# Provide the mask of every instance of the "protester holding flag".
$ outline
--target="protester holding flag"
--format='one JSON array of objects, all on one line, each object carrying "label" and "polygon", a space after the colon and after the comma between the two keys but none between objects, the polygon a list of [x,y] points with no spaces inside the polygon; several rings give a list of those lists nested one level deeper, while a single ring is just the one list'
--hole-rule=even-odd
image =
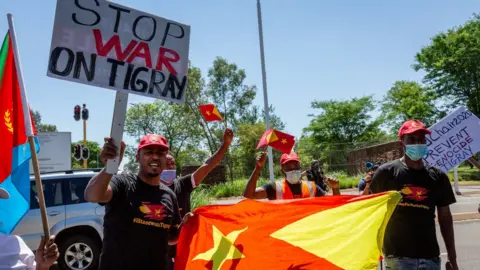
[{"label": "protester holding flag", "polygon": [[[312,181],[303,181],[300,179],[301,173],[300,161],[298,155],[293,152],[289,154],[283,154],[280,159],[281,171],[284,176],[283,180],[275,182],[275,184],[269,183],[261,187],[256,187],[258,178],[266,160],[266,153],[262,152],[256,159],[256,166],[245,188],[243,196],[252,199],[262,199],[267,198],[271,200],[293,199],[324,196],[327,193],[323,190]],[[333,191],[333,195],[340,195],[338,179],[333,178],[327,178],[327,184]]]},{"label": "protester holding flag", "polygon": [[[175,179],[176,166],[172,152],[168,152],[167,157],[167,168],[162,172],[167,172],[167,174],[161,173],[165,176],[161,178],[162,182],[173,190],[176,194],[179,206],[179,209],[182,219],[185,214],[191,211],[190,197],[192,192],[197,186],[201,184],[208,174],[220,163],[228,149],[233,139],[233,131],[227,128],[224,133],[223,142],[219,149],[202,165],[193,173]],[[175,255],[176,246],[171,246],[169,254],[170,259],[174,259]]]},{"label": "protester holding flag", "polygon": [[[22,269],[41,270],[48,270],[55,262],[58,258],[59,254],[57,246],[54,242],[55,236],[50,236],[49,241],[45,244],[45,238],[42,236],[40,243],[35,256],[20,236],[5,234],[0,234],[0,269],[20,269],[22,266]],[[5,201],[11,197],[9,193],[5,188],[0,188],[0,200]]]},{"label": "protester holding flag", "polygon": [[373,193],[395,190],[401,192],[403,197],[393,214],[386,229],[384,242],[385,262],[388,269],[441,269],[439,246],[437,240],[435,222],[435,208],[437,208],[438,220],[448,255],[448,260],[446,264],[446,269],[458,269],[456,254],[452,216],[449,205],[455,203],[456,201],[448,176],[438,168],[429,165],[421,159],[427,154],[426,135],[432,133],[425,127],[423,123],[417,120],[409,120],[400,127],[398,134],[401,145],[405,153],[402,158],[380,166],[372,178],[370,187]]},{"label": "protester holding flag", "polygon": [[[136,159],[139,164],[139,175],[130,174],[118,174],[113,176],[104,169],[90,180],[85,191],[85,198],[90,202],[96,202],[106,205],[104,220],[104,236],[99,269],[113,269],[117,270],[128,269],[168,269],[168,245],[176,244],[181,221],[177,198],[172,190],[160,182],[160,176],[166,165],[166,155],[169,148],[167,141],[164,137],[154,134],[148,134],[142,138],[137,149]],[[118,149],[111,138],[106,138],[101,154],[101,161],[106,164],[107,160],[117,158]],[[119,158],[121,163],[126,145],[122,141]]]}]

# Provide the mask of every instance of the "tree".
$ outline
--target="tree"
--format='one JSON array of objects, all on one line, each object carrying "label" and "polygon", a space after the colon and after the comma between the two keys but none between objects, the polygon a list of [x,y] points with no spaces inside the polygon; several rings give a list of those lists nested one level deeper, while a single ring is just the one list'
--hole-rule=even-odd
[{"label": "tree", "polygon": [[236,131],[237,125],[242,115],[246,113],[250,109],[256,94],[256,86],[250,86],[243,83],[247,75],[244,70],[238,68],[236,64],[230,63],[225,59],[218,56],[213,63],[213,67],[209,69],[208,74],[209,79],[208,88],[206,92],[207,96],[218,106],[223,116],[224,124]]},{"label": "tree", "polygon": [[179,161],[179,153],[190,145],[200,145],[202,140],[201,133],[201,129],[196,118],[187,107],[182,104],[173,103],[160,100],[157,100],[151,103],[136,104],[128,109],[125,124],[125,132],[129,135],[138,138],[149,133],[159,134],[165,137],[168,141],[169,147],[175,158]]},{"label": "tree", "polygon": [[[209,81],[208,86],[207,95],[218,107],[223,116],[224,123],[222,127],[217,123],[213,124],[214,135],[219,142],[223,133],[221,130],[225,127],[230,127],[235,133],[238,129],[238,125],[242,115],[249,111],[256,94],[256,87],[244,84],[246,74],[244,70],[238,68],[236,64],[230,63],[225,58],[217,57],[213,63],[213,67],[209,69],[208,74]],[[225,156],[225,160],[228,166],[231,180],[233,180],[233,163],[231,158],[230,149]]]},{"label": "tree", "polygon": [[437,94],[445,99],[449,107],[455,107],[461,104],[465,105],[474,113],[480,117],[480,15],[474,14],[473,18],[469,20],[463,25],[438,34],[431,39],[431,44],[422,48],[420,52],[416,54],[413,67],[416,71],[421,70],[426,72],[424,79],[437,93]]},{"label": "tree", "polygon": [[55,125],[47,124],[42,124],[42,119],[41,115],[39,111],[32,111],[33,120],[38,132],[56,132],[58,131],[56,126]]},{"label": "tree", "polygon": [[424,122],[427,127],[432,125],[439,119],[445,115],[445,112],[436,108],[435,103],[437,99],[435,91],[427,87],[423,87],[418,83],[410,81],[397,81],[391,89],[387,93],[382,102],[382,114],[386,122],[391,129],[393,134],[396,134],[401,125],[406,121],[412,119],[416,119]]},{"label": "tree", "polygon": [[[331,100],[329,101],[316,101],[312,102],[312,108],[323,110],[320,114],[314,115],[308,127],[305,128],[299,146],[304,146],[298,151],[305,153],[312,153],[313,156],[339,168],[345,169],[347,164],[347,155],[349,150],[363,146],[367,143],[377,142],[383,140],[386,136],[385,132],[381,131],[379,127],[381,123],[381,119],[373,119],[369,113],[375,109],[374,101],[372,96],[367,96],[360,98],[354,98],[350,100],[342,101]],[[310,147],[310,149],[302,148],[306,146]]]},{"label": "tree", "polygon": [[[87,146],[89,150],[89,159],[87,160],[87,164],[88,168],[103,168],[104,166],[100,160],[100,153],[102,148],[101,148],[97,142],[89,141],[87,139]],[[74,147],[78,144],[83,145],[83,140],[80,140],[80,141],[72,143],[71,147],[71,153],[72,167],[74,169],[78,169],[83,168],[83,159],[82,159],[78,161],[74,158]]]}]

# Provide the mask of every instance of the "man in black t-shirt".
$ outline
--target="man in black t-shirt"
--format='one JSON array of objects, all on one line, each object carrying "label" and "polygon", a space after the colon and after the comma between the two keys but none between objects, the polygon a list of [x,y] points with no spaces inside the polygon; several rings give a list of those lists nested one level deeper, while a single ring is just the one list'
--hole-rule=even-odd
[{"label": "man in black t-shirt", "polygon": [[[243,196],[252,199],[262,199],[267,198],[271,200],[293,199],[324,196],[327,193],[312,181],[302,181],[301,179],[300,161],[297,154],[293,152],[289,154],[283,154],[280,159],[281,171],[284,176],[283,180],[275,182],[275,184],[270,183],[266,184],[261,187],[256,187],[258,178],[266,160],[266,153],[262,152],[256,159],[256,167],[246,185]],[[333,178],[327,178],[327,184],[333,191],[333,195],[340,195],[338,179]]]},{"label": "man in black t-shirt", "polygon": [[[224,133],[223,142],[219,149],[202,165],[193,173],[177,178],[173,177],[176,167],[175,160],[172,153],[167,153],[167,161],[166,168],[171,174],[161,177],[162,182],[175,192],[178,200],[180,214],[183,219],[185,214],[191,212],[191,194],[194,188],[201,184],[208,174],[220,163],[228,149],[233,139],[233,131],[227,128]],[[176,252],[176,246],[169,246],[169,262],[173,262]],[[173,269],[173,265],[171,265],[169,269]]]},{"label": "man in black t-shirt", "polygon": [[426,135],[431,133],[420,121],[411,120],[404,123],[399,131],[400,142],[405,151],[405,155],[400,159],[380,166],[373,176],[370,187],[373,193],[377,193],[392,190],[400,191],[403,197],[397,206],[387,226],[384,239],[385,263],[388,269],[441,269],[439,245],[437,241],[435,223],[435,208],[437,208],[438,220],[448,253],[448,260],[446,264],[446,269],[458,269],[454,239],[453,223],[449,205],[457,202],[447,175],[439,169],[426,164],[422,158],[427,154],[426,141]]},{"label": "man in black t-shirt", "polygon": [[[176,244],[181,223],[177,199],[173,191],[160,182],[160,175],[165,167],[168,144],[164,137],[154,134],[149,134],[142,138],[137,150],[136,158],[139,163],[139,175],[127,174],[110,175],[104,169],[90,180],[85,190],[86,201],[99,203],[105,207],[103,244],[99,270],[113,269],[117,270],[128,269],[167,269],[168,263],[168,245]],[[105,165],[108,159],[112,159],[118,156],[117,148],[111,138],[106,138],[101,154],[101,160]],[[122,160],[125,145],[122,141],[120,153],[120,161]]]}]

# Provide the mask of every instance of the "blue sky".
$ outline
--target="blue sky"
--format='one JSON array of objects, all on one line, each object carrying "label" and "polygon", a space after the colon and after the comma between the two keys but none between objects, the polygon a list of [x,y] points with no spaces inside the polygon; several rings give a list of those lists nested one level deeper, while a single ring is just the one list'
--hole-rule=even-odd
[{"label": "blue sky", "polygon": [[[269,103],[276,107],[276,112],[286,124],[286,131],[298,137],[311,119],[306,115],[316,112],[309,107],[312,100],[344,99],[372,94],[379,100],[396,80],[421,80],[423,74],[412,70],[414,55],[423,46],[428,44],[431,37],[454,26],[462,24],[480,9],[480,1],[413,0],[399,1],[383,1],[267,0],[263,0],[262,5]],[[83,138],[82,124],[73,120],[73,105],[86,103],[90,113],[87,130],[87,139],[103,143],[103,137],[110,134],[115,91],[54,79],[46,76],[56,1],[52,0],[17,0],[1,2],[0,11],[5,17],[0,22],[0,29],[8,30],[6,14],[10,12],[14,17],[27,93],[32,108],[41,112],[43,122],[56,125],[59,131],[71,131],[73,142]],[[118,0],[114,2],[191,25],[190,60],[206,74],[216,56],[222,56],[247,71],[246,83],[257,85],[259,91],[255,103],[263,107],[262,83],[257,24],[256,0],[175,0]],[[129,102],[153,102],[150,98],[130,95]],[[134,143],[133,138],[126,137],[127,143]]]}]

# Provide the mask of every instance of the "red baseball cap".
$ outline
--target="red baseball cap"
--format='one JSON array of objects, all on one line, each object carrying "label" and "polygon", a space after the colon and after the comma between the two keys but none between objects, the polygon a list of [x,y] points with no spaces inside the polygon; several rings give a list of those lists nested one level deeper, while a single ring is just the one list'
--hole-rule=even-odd
[{"label": "red baseball cap", "polygon": [[141,139],[137,149],[137,153],[143,148],[149,146],[158,146],[165,149],[165,150],[169,150],[169,147],[166,138],[165,138],[162,136],[155,134],[150,134],[143,136]]},{"label": "red baseball cap", "polygon": [[284,165],[286,163],[291,161],[295,161],[300,162],[299,158],[297,154],[293,152],[289,153],[291,154],[283,154],[281,157],[280,161],[280,165]]},{"label": "red baseball cap", "polygon": [[401,126],[398,132],[398,136],[401,137],[404,135],[413,133],[418,131],[422,131],[426,133],[427,134],[431,134],[431,131],[428,130],[423,123],[417,120],[408,120]]}]

